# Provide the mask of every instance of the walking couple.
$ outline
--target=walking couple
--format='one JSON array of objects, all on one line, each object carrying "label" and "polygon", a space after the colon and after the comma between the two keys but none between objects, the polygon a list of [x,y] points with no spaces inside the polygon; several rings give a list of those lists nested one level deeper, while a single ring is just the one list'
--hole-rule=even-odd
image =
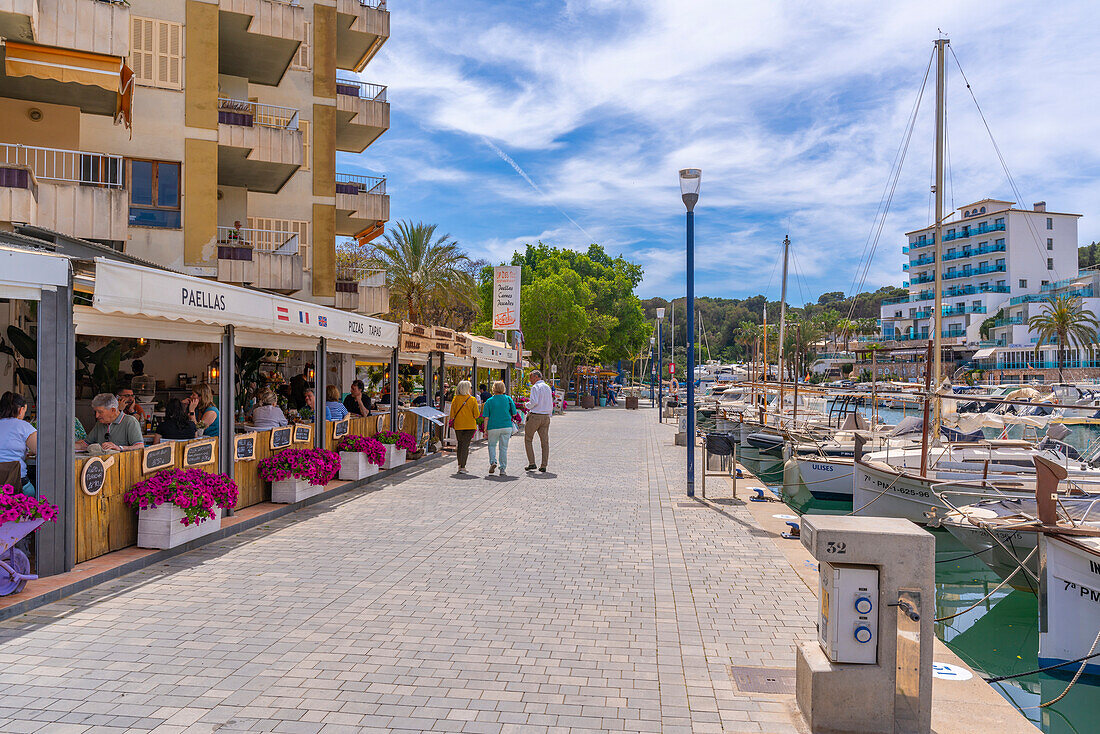
[{"label": "walking couple", "polygon": [[[471,395],[471,384],[465,380],[458,385],[458,395],[452,403],[450,419],[455,429],[458,445],[457,457],[460,473],[465,473],[470,445],[478,425],[483,424],[487,432],[489,448],[490,474],[495,474],[499,467],[499,476],[507,476],[507,460],[508,444],[514,430],[514,423],[519,421],[520,414],[512,398],[505,394],[506,387],[501,380],[492,384],[492,396],[478,409],[476,398]],[[536,370],[530,373],[531,397],[525,432],[525,446],[529,464],[525,470],[545,472],[549,456],[549,424],[553,406],[552,390],[542,379],[541,373]],[[536,467],[534,454],[533,439],[537,432],[540,439],[542,464]]]}]

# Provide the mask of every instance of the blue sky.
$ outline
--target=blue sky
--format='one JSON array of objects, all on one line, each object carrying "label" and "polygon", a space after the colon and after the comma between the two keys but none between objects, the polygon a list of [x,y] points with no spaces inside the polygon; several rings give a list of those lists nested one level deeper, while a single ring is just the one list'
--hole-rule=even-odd
[{"label": "blue sky", "polygon": [[[703,168],[703,188],[697,212],[697,295],[732,297],[779,293],[777,261],[788,228],[795,252],[788,298],[798,304],[825,291],[850,291],[938,30],[945,30],[1001,147],[1024,204],[1046,199],[1051,210],[1081,213],[1080,241],[1100,239],[1100,122],[1095,100],[1100,89],[1100,50],[1095,43],[1100,3],[1063,1],[1038,8],[1033,2],[746,2],[742,0],[624,0],[481,2],[391,1],[392,36],[360,78],[389,86],[391,129],[361,156],[340,156],[340,171],[388,175],[392,218],[436,223],[475,256],[503,262],[530,241],[584,249],[592,240],[645,266],[640,295],[672,297],[684,294],[683,211],[675,172],[684,166]],[[932,105],[930,84],[892,205],[866,278],[866,289],[901,282],[903,232],[925,225],[929,218]],[[952,60],[948,91],[950,163],[949,206],[989,197],[1016,199]]]}]

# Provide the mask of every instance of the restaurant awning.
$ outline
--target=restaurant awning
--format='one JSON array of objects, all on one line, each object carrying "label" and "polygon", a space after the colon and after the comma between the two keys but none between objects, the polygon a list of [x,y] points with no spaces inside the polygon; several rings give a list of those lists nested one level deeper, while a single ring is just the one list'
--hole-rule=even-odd
[{"label": "restaurant awning", "polygon": [[[77,333],[98,333],[86,329],[115,330],[109,335],[156,337],[159,333],[153,323],[200,337],[192,340],[208,341],[226,325],[236,326],[235,340],[238,345],[268,348],[315,349],[319,337],[328,337],[331,350],[350,354],[377,355],[388,354],[397,344],[399,328],[397,324],[260,291],[132,264],[96,258],[92,309],[81,309]],[[118,332],[143,328],[143,333],[122,334]]]},{"label": "restaurant awning", "polygon": [[975,353],[972,358],[976,360],[989,358],[995,355],[996,349],[994,348],[982,348]]},{"label": "restaurant awning", "polygon": [[68,285],[69,279],[69,258],[47,253],[6,247],[0,249],[0,298],[30,300],[40,300],[42,289],[50,290]]},{"label": "restaurant awning", "polygon": [[[49,82],[57,82],[64,86],[46,90],[45,101],[81,106],[85,112],[114,115],[129,126],[133,92],[132,73],[121,57],[57,47],[29,44],[6,40],[4,44],[4,75],[13,80],[23,77],[31,77]],[[99,96],[64,91],[71,84],[103,89],[109,95]],[[27,99],[25,85],[16,81],[12,84],[14,96]]]},{"label": "restaurant awning", "polygon": [[477,361],[479,368],[502,369],[515,364],[517,357],[517,353],[515,349],[510,348],[503,342],[491,340],[474,335],[467,335],[470,340],[470,358]]}]

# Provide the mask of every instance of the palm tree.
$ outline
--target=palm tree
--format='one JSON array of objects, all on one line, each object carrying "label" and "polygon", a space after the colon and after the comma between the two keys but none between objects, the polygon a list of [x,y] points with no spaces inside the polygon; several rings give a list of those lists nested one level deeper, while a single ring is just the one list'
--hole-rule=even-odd
[{"label": "palm tree", "polygon": [[477,300],[476,283],[470,271],[470,259],[449,235],[435,236],[437,225],[401,221],[383,237],[383,242],[374,245],[375,256],[386,270],[392,300],[399,305],[391,310],[418,324],[428,310],[444,312],[456,305],[474,307]]},{"label": "palm tree", "polygon": [[735,333],[735,338],[737,342],[746,346],[746,351],[750,353],[751,357],[751,361],[754,365],[757,355],[759,342],[763,335],[763,326],[750,321],[745,320],[740,322]]},{"label": "palm tree", "polygon": [[1100,327],[1100,322],[1092,311],[1083,308],[1080,296],[1067,295],[1053,296],[1044,304],[1046,310],[1028,319],[1028,327],[1039,334],[1035,350],[1036,359],[1039,359],[1040,348],[1046,343],[1057,344],[1057,368],[1061,382],[1065,348],[1069,346],[1092,349],[1095,345]]}]

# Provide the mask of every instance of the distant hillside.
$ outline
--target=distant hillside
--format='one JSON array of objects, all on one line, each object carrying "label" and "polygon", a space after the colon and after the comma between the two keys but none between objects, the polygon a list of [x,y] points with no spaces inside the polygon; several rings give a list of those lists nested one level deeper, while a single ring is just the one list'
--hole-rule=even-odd
[{"label": "distant hillside", "polygon": [[1078,251],[1078,256],[1079,268],[1084,268],[1096,265],[1100,265],[1100,243],[1093,242],[1089,245],[1080,247]]},{"label": "distant hillside", "polygon": [[[744,299],[733,299],[709,297],[696,297],[696,307],[713,357],[723,359],[737,359],[744,349],[736,342],[735,335],[742,320],[761,324],[765,298],[762,294]],[[830,292],[821,295],[816,302],[800,307],[787,306],[792,318],[812,318],[831,311],[837,318],[847,318],[851,309],[851,319],[878,319],[882,299],[908,295],[908,289],[886,286],[875,291],[857,294],[854,298],[844,296],[843,292]],[[683,345],[686,341],[686,299],[680,298],[675,301],[676,344]],[[646,316],[651,321],[656,318],[656,307],[669,308],[669,301],[661,298],[642,299],[642,306]],[[779,322],[780,306],[779,301],[769,301],[768,306],[768,323],[775,324]],[[665,343],[669,342],[671,312],[667,312],[662,332]]]}]

